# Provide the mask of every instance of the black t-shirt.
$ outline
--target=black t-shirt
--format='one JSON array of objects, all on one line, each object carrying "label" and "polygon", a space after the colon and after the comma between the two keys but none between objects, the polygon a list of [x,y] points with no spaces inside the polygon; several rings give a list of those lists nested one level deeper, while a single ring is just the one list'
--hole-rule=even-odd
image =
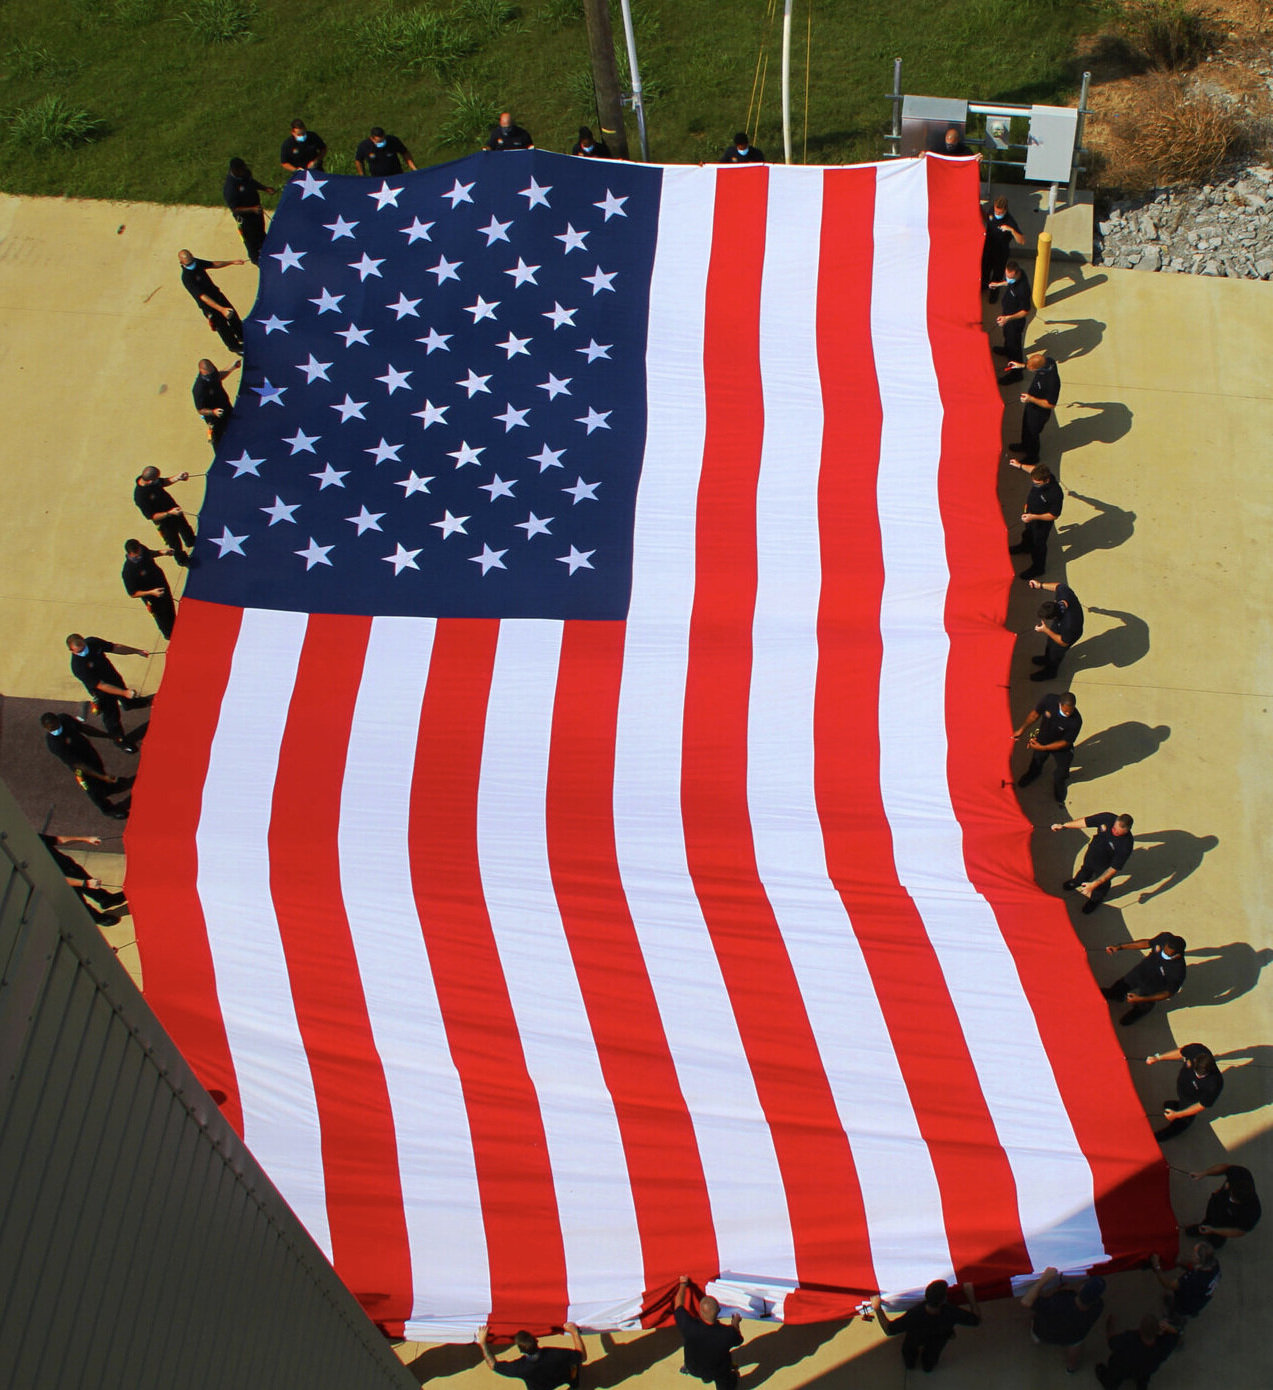
[{"label": "black t-shirt", "polygon": [[305,138],[298,138],[290,133],[280,146],[280,164],[292,166],[297,169],[303,168],[325,155],[326,147],[321,137],[312,131],[307,131]]},{"label": "black t-shirt", "polygon": [[207,273],[212,262],[194,257],[189,265],[181,267],[181,282],[205,313],[207,308],[200,297],[206,295],[218,304],[229,306],[229,301]]},{"label": "black t-shirt", "polygon": [[1262,1211],[1258,1197],[1254,1193],[1246,1199],[1235,1198],[1226,1181],[1209,1199],[1205,1215],[1205,1224],[1222,1229],[1239,1229],[1248,1233],[1259,1221]]},{"label": "black t-shirt", "polygon": [[1165,992],[1172,996],[1178,992],[1185,980],[1186,964],[1183,953],[1169,958],[1162,954],[1162,948],[1170,944],[1171,933],[1161,933],[1150,940],[1150,953],[1124,977],[1129,991],[1141,995],[1151,995]]},{"label": "black t-shirt", "polygon": [[1000,306],[1002,315],[1010,315],[1031,309],[1031,287],[1024,274],[1018,271],[1015,279],[1008,282],[1004,289]]},{"label": "black t-shirt", "polygon": [[569,152],[573,155],[595,158],[612,158],[611,151],[604,140],[594,139],[591,148],[584,149],[580,141],[576,141]]},{"label": "black t-shirt", "polygon": [[485,146],[490,150],[517,150],[531,148],[534,142],[532,137],[526,129],[516,124],[512,124],[506,128],[497,124],[491,131]]},{"label": "black t-shirt", "polygon": [[1221,1274],[1219,1265],[1215,1264],[1208,1268],[1195,1267],[1183,1273],[1172,1296],[1172,1311],[1189,1316],[1195,1316],[1202,1311],[1215,1293]]},{"label": "black t-shirt", "polygon": [[1053,629],[1067,646],[1072,645],[1082,636],[1084,625],[1084,613],[1082,607],[1073,590],[1064,584],[1058,584],[1054,594],[1057,602],[1064,605],[1057,617],[1052,620]]},{"label": "black t-shirt", "polygon": [[583,1354],[572,1348],[555,1348],[542,1348],[531,1355],[524,1355],[511,1362],[496,1362],[494,1368],[497,1374],[523,1379],[529,1390],[553,1390],[557,1387],[570,1384],[574,1378],[575,1370],[583,1361]]},{"label": "black t-shirt", "polygon": [[1079,1307],[1077,1290],[1063,1288],[1043,1298],[1036,1303],[1032,1328],[1034,1333],[1042,1342],[1052,1345],[1071,1347],[1082,1341],[1103,1312],[1103,1299],[1097,1298],[1090,1306]]},{"label": "black t-shirt", "polygon": [[58,729],[46,732],[46,745],[51,753],[72,770],[82,766],[87,766],[97,769],[101,767],[101,759],[82,730],[82,722],[70,715],[61,715]]},{"label": "black t-shirt", "polygon": [[931,1311],[922,1303],[910,1308],[899,1317],[892,1320],[890,1327],[885,1329],[889,1335],[905,1334],[913,1339],[944,1342],[952,1336],[957,1325],[978,1326],[981,1318],[969,1310],[950,1303],[944,1304],[939,1310]]},{"label": "black t-shirt", "polygon": [[1059,398],[1060,381],[1058,365],[1048,357],[1044,365],[1034,374],[1028,394],[1044,399],[1054,406]]},{"label": "black t-shirt", "polygon": [[1059,694],[1048,694],[1035,709],[1041,718],[1033,738],[1040,744],[1051,744],[1063,739],[1070,748],[1075,743],[1082,726],[1082,717],[1076,706],[1068,715],[1061,710]]},{"label": "black t-shirt", "polygon": [[145,518],[152,519],[157,515],[177,509],[177,503],[166,490],[166,484],[170,483],[172,479],[158,478],[148,483],[138,479],[135,485],[134,502]]},{"label": "black t-shirt", "polygon": [[266,190],[266,186],[255,180],[250,173],[242,178],[232,174],[227,175],[223,185],[223,197],[226,204],[232,211],[248,208],[260,207],[260,194]]},{"label": "black t-shirt", "polygon": [[674,1320],[683,1337],[684,1347],[684,1364],[690,1373],[705,1381],[714,1380],[733,1366],[729,1351],[743,1342],[742,1333],[730,1323],[707,1324],[683,1307],[674,1311]]},{"label": "black t-shirt", "polygon": [[1184,1062],[1177,1076],[1176,1082],[1177,1098],[1180,1105],[1186,1107],[1200,1103],[1206,1108],[1212,1107],[1218,1099],[1224,1087],[1223,1075],[1216,1066],[1201,1076],[1188,1064],[1205,1052],[1200,1044],[1188,1044],[1179,1048]]},{"label": "black t-shirt", "polygon": [[407,157],[407,148],[395,135],[386,135],[383,144],[379,146],[369,137],[360,142],[356,150],[355,159],[361,164],[368,175],[380,177],[388,177],[402,173],[402,158]]},{"label": "black t-shirt", "polygon": [[196,378],[192,388],[192,394],[196,410],[212,409],[219,408],[228,413],[232,410],[231,402],[220,378],[219,374],[206,375],[199,373]]},{"label": "black t-shirt", "polygon": [[1098,874],[1111,867],[1119,871],[1126,863],[1131,854],[1134,844],[1134,837],[1131,831],[1116,836],[1112,830],[1117,818],[1113,813],[1106,812],[1085,817],[1084,825],[1097,831],[1089,844],[1084,863],[1088,872]]},{"label": "black t-shirt", "polygon": [[1144,1383],[1148,1380],[1176,1346],[1178,1334],[1160,1333],[1152,1344],[1147,1346],[1136,1330],[1129,1330],[1112,1336],[1109,1343],[1110,1352],[1108,1363],[1111,1371],[1121,1372],[1122,1377]]},{"label": "black t-shirt", "polygon": [[757,147],[749,144],[745,149],[739,150],[736,145],[731,145],[722,155],[719,162],[730,163],[765,162],[765,157],[763,151]]},{"label": "black t-shirt", "polygon": [[70,660],[71,672],[85,687],[91,696],[96,697],[98,684],[105,683],[127,690],[128,684],[109,660],[106,654],[116,650],[115,645],[93,636],[85,637],[86,647],[79,653],[71,653]]},{"label": "black t-shirt", "polygon": [[1064,493],[1059,483],[1054,480],[1044,484],[1032,483],[1023,511],[1033,514],[1049,514],[1058,518],[1063,507]]},{"label": "black t-shirt", "polygon": [[135,560],[127,556],[120,573],[126,590],[131,597],[142,591],[157,589],[169,590],[168,582],[155,557],[155,553],[144,546],[141,557]]},{"label": "black t-shirt", "polygon": [[1001,217],[996,217],[991,210],[985,214],[985,225],[988,244],[992,247],[1005,247],[1014,240],[1009,229],[1021,231],[1019,224],[1009,210]]}]

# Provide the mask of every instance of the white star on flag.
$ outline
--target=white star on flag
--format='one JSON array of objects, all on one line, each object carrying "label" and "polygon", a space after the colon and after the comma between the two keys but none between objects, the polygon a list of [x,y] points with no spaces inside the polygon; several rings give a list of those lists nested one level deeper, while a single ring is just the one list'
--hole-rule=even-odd
[{"label": "white star on flag", "polygon": [[278,253],[270,253],[272,258],[279,261],[282,274],[291,268],[301,269],[304,256],[308,253],[304,251],[297,252],[291,248],[290,244],[286,244],[283,251]]},{"label": "white star on flag", "polygon": [[321,200],[325,200],[325,196],[321,191],[329,180],[317,180],[312,171],[307,169],[302,176],[293,180],[293,186],[300,189],[303,201],[313,196],[317,196]]},{"label": "white star on flag", "polygon": [[588,413],[585,417],[577,417],[576,422],[584,424],[588,435],[592,434],[597,429],[610,429],[608,419],[613,411],[598,412],[593,408],[589,406]]},{"label": "white star on flag", "polygon": [[574,378],[559,378],[550,372],[548,382],[538,384],[538,389],[543,389],[548,392],[550,400],[554,400],[559,394],[571,395],[568,388],[570,381]]},{"label": "white star on flag", "polygon": [[479,293],[475,304],[470,306],[464,306],[464,312],[468,312],[474,315],[473,324],[487,318],[495,320],[495,309],[499,307],[500,301],[488,302]]},{"label": "white star on flag", "polygon": [[362,536],[366,530],[380,531],[382,529],[379,524],[385,513],[372,513],[362,504],[358,516],[345,518],[349,522],[357,527],[357,535]]},{"label": "white star on flag", "polygon": [[412,374],[412,370],[402,371],[397,370],[392,364],[387,364],[386,373],[374,379],[386,385],[390,397],[399,389],[409,389],[409,378]]},{"label": "white star on flag", "polygon": [[627,216],[623,206],[628,200],[627,196],[617,198],[608,188],[604,200],[592,204],[604,212],[604,219],[607,223],[613,215],[617,215],[625,217]]},{"label": "white star on flag", "polygon": [[344,295],[332,295],[328,289],[322,288],[319,298],[309,300],[309,302],[316,305],[320,315],[326,312],[338,312]]},{"label": "white star on flag", "polygon": [[505,350],[509,361],[514,356],[520,354],[530,356],[527,346],[532,340],[531,338],[519,338],[510,331],[508,338],[494,345]]},{"label": "white star on flag", "polygon": [[308,436],[298,427],[294,435],[281,441],[290,445],[292,456],[305,452],[312,453],[316,452],[313,446],[321,437],[321,435]]},{"label": "white star on flag", "polygon": [[335,470],[329,462],[321,472],[308,475],[319,482],[320,492],[325,491],[328,486],[336,486],[343,489],[345,485],[343,479],[348,476],[348,472]]},{"label": "white star on flag", "polygon": [[482,553],[477,556],[469,557],[473,562],[481,565],[483,575],[487,574],[491,568],[506,569],[502,557],[507,553],[507,549],[496,551],[492,550],[488,545],[484,543]]},{"label": "white star on flag", "polygon": [[436,266],[428,268],[427,273],[436,274],[438,286],[448,280],[454,280],[459,281],[460,277],[454,272],[464,263],[461,261],[449,262],[444,255],[440,255],[439,261]]},{"label": "white star on flag", "polygon": [[599,265],[595,269],[593,275],[581,277],[584,282],[593,285],[593,296],[604,290],[615,293],[612,283],[618,272],[603,272]]},{"label": "white star on flag", "polygon": [[428,484],[433,480],[433,476],[420,477],[412,470],[406,479],[399,480],[394,484],[404,488],[404,500],[417,492],[428,493],[429,489]]},{"label": "white star on flag", "polygon": [[465,523],[471,518],[469,516],[455,517],[449,511],[445,509],[443,519],[431,524],[437,528],[441,529],[444,540],[457,531],[466,535]]},{"label": "white star on flag", "polygon": [[357,343],[361,345],[368,345],[368,338],[374,329],[362,329],[358,327],[351,321],[350,325],[345,330],[337,330],[335,335],[344,339],[347,349]]},{"label": "white star on flag", "polygon": [[525,283],[538,285],[535,274],[541,267],[537,265],[529,267],[520,256],[516,267],[505,270],[506,274],[514,277],[514,285],[516,289]]},{"label": "white star on flag", "polygon": [[575,249],[586,249],[585,242],[589,234],[587,230],[577,232],[568,221],[565,233],[556,235],[554,239],[562,241],[564,245],[564,254],[568,254]]},{"label": "white star on flag", "polygon": [[576,349],[576,351],[587,356],[587,360],[590,364],[599,357],[610,361],[609,353],[612,345],[598,345],[594,339],[590,339],[588,346],[584,348]]},{"label": "white star on flag", "polygon": [[563,488],[562,491],[572,496],[574,505],[583,500],[598,500],[595,495],[596,489],[600,486],[600,482],[586,483],[578,476],[576,484],[571,487]]},{"label": "white star on flag", "polygon": [[236,478],[246,474],[259,477],[259,467],[261,463],[265,462],[265,458],[252,458],[245,449],[238,459],[226,461],[235,470],[232,476]]},{"label": "white star on flag", "polygon": [[389,445],[382,435],[379,444],[363,451],[375,456],[374,461],[377,466],[387,460],[397,462],[401,461],[397,456],[404,444]]},{"label": "white star on flag", "polygon": [[353,401],[349,393],[346,393],[343,402],[331,405],[330,408],[340,413],[342,424],[347,423],[349,419],[354,418],[361,420],[366,419],[362,412],[368,403],[367,401],[359,402]]},{"label": "white star on flag", "polygon": [[555,518],[551,517],[539,518],[531,511],[526,522],[516,523],[517,527],[526,531],[528,540],[539,534],[551,534],[550,524]]},{"label": "white star on flag", "polygon": [[429,233],[435,224],[434,222],[422,223],[418,217],[413,217],[412,225],[398,229],[401,233],[408,237],[408,246],[412,245],[418,240],[431,241]]},{"label": "white star on flag", "polygon": [[273,404],[283,407],[282,397],[288,388],[275,386],[266,378],[261,386],[252,388],[259,396],[258,404],[262,406]]},{"label": "white star on flag", "polygon": [[405,549],[401,543],[397,543],[394,555],[382,557],[385,562],[393,564],[395,577],[405,568],[420,570],[415,558],[421,553],[420,548],[409,550]]},{"label": "white star on flag", "polygon": [[297,369],[307,375],[307,384],[312,384],[315,379],[330,380],[327,373],[332,364],[331,362],[319,362],[311,352],[308,362],[302,365],[298,364]]},{"label": "white star on flag", "polygon": [[469,400],[477,393],[490,393],[490,389],[486,384],[490,379],[490,375],[479,375],[470,368],[466,378],[455,383],[459,387],[466,389]]},{"label": "white star on flag", "polygon": [[461,203],[472,203],[473,199],[470,195],[470,191],[476,183],[461,184],[458,178],[454,182],[452,189],[448,192],[440,195],[451,200],[451,207],[453,211]]},{"label": "white star on flag", "polygon": [[290,325],[295,320],[283,320],[275,314],[271,314],[268,319],[258,320],[263,326],[267,337],[277,330],[286,334]]},{"label": "white star on flag", "polygon": [[270,526],[283,522],[295,524],[293,513],[300,508],[300,504],[286,504],[276,495],[272,506],[259,509],[270,517]]},{"label": "white star on flag", "polygon": [[222,535],[218,538],[212,538],[211,543],[219,547],[219,558],[223,558],[228,554],[234,554],[245,555],[242,544],[247,538],[246,534],[237,536],[231,533],[228,527],[224,525]]},{"label": "white star on flag", "polygon": [[504,423],[506,434],[516,427],[528,427],[525,417],[529,412],[529,407],[521,410],[515,409],[509,402],[504,413],[492,417]]},{"label": "white star on flag", "polygon": [[564,309],[558,302],[554,301],[554,309],[550,311],[545,311],[542,316],[551,319],[553,323],[554,331],[565,325],[575,327],[573,315],[579,310],[575,309]]},{"label": "white star on flag", "polygon": [[470,447],[467,441],[463,441],[459,450],[450,452],[446,455],[456,460],[455,467],[458,469],[468,464],[480,465],[480,454],[484,451],[486,446]]},{"label": "white star on flag", "polygon": [[324,224],[324,228],[331,232],[331,238],[333,242],[342,238],[354,239],[354,229],[359,225],[358,221],[348,221],[338,214],[336,221],[330,224]]},{"label": "white star on flag", "polygon": [[427,337],[417,338],[416,341],[426,346],[426,355],[430,355],[436,349],[450,351],[448,344],[452,334],[440,334],[432,327]]},{"label": "white star on flag", "polygon": [[500,497],[514,497],[513,489],[517,480],[507,481],[501,479],[499,475],[495,474],[491,483],[480,485],[480,490],[488,491],[492,502]]},{"label": "white star on flag", "polygon": [[378,190],[368,193],[369,197],[376,201],[378,211],[383,211],[387,205],[397,208],[397,199],[403,190],[403,185],[392,189],[385,179]]},{"label": "white star on flag", "polygon": [[427,398],[424,407],[421,411],[413,412],[413,417],[422,419],[424,429],[428,429],[434,423],[445,423],[445,417],[449,406],[436,407]]},{"label": "white star on flag", "polygon": [[528,198],[528,210],[538,205],[546,207],[550,206],[547,195],[551,190],[551,186],[540,186],[532,175],[529,187],[519,191],[519,196],[524,196]]},{"label": "white star on flag", "polygon": [[307,548],[293,552],[298,556],[305,559],[307,572],[317,565],[332,565],[328,556],[334,545],[321,546],[311,536]]},{"label": "white star on flag", "polygon": [[591,556],[596,553],[595,549],[584,552],[579,551],[571,544],[568,556],[556,557],[558,561],[569,565],[569,574],[572,575],[580,568],[594,569],[591,563]]},{"label": "white star on flag", "polygon": [[383,278],[379,269],[384,262],[384,258],[374,259],[365,252],[358,263],[349,263],[349,268],[359,271],[360,282],[365,282],[369,275],[379,278]]},{"label": "white star on flag", "polygon": [[501,222],[492,214],[490,221],[485,227],[477,228],[478,232],[485,235],[487,239],[486,244],[488,248],[498,241],[509,242],[507,230],[512,224],[512,220]]},{"label": "white star on flag", "polygon": [[542,473],[550,467],[563,467],[560,461],[566,449],[552,450],[546,443],[538,455],[529,456],[529,461],[537,462],[540,466],[539,471]]},{"label": "white star on flag", "polygon": [[421,302],[420,298],[409,299],[404,293],[400,292],[398,299],[395,303],[385,306],[395,313],[397,321],[401,321],[404,316],[418,317],[417,305]]}]

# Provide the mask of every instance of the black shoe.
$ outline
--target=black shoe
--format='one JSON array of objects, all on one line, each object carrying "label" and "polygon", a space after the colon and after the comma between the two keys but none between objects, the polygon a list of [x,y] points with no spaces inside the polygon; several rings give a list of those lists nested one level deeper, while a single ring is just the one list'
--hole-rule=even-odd
[{"label": "black shoe", "polygon": [[1057,671],[1045,668],[1030,674],[1029,679],[1035,682],[1041,682],[1056,679]]},{"label": "black shoe", "polygon": [[1031,579],[1037,578],[1045,572],[1042,568],[1035,567],[1031,567],[1026,570],[1019,572],[1018,577],[1023,580],[1027,581]]},{"label": "black shoe", "polygon": [[189,559],[187,555],[183,554],[174,554],[172,558],[179,567],[187,567],[189,563]]},{"label": "black shoe", "polygon": [[121,906],[127,901],[126,894],[122,892],[113,892],[105,896],[101,904],[102,908],[108,910]]},{"label": "black shoe", "polygon": [[1062,886],[1063,890],[1070,891],[1075,890],[1080,880],[1072,878],[1063,882]]},{"label": "black shoe", "polygon": [[992,353],[998,356],[1008,356],[1008,351],[1006,347],[1001,345],[996,345],[991,348]]},{"label": "black shoe", "polygon": [[94,921],[99,926],[113,926],[118,925],[120,918],[115,913],[102,913],[98,914],[94,914]]},{"label": "black shoe", "polygon": [[1080,910],[1083,915],[1090,915],[1095,912],[1100,903],[1089,899]]},{"label": "black shoe", "polygon": [[1036,772],[1028,772],[1021,775],[1017,780],[1017,787],[1024,787],[1033,783],[1040,774]]},{"label": "black shoe", "polygon": [[105,812],[108,817],[119,820],[127,820],[129,812],[122,810],[112,810]]},{"label": "black shoe", "polygon": [[139,751],[136,745],[129,742],[124,741],[117,744],[125,754],[136,755]]},{"label": "black shoe", "polygon": [[1031,662],[1036,665],[1044,666],[1047,665],[1048,660],[1046,656],[1041,655],[1037,655],[1031,658]]}]

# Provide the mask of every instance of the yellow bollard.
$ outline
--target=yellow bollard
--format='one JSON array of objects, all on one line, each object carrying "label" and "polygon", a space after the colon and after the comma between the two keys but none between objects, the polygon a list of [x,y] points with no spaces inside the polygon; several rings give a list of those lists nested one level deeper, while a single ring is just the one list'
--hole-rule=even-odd
[{"label": "yellow bollard", "polygon": [[1039,234],[1037,248],[1032,298],[1035,309],[1040,310],[1046,306],[1053,238],[1049,232],[1044,231]]}]

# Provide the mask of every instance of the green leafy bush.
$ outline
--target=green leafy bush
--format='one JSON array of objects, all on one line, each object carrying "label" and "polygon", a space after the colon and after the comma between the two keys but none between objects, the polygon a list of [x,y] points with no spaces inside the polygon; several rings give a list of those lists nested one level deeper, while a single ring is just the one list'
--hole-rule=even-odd
[{"label": "green leafy bush", "polygon": [[8,118],[8,137],[15,143],[29,149],[71,148],[94,139],[104,132],[104,122],[59,95],[51,94],[14,112]]}]

